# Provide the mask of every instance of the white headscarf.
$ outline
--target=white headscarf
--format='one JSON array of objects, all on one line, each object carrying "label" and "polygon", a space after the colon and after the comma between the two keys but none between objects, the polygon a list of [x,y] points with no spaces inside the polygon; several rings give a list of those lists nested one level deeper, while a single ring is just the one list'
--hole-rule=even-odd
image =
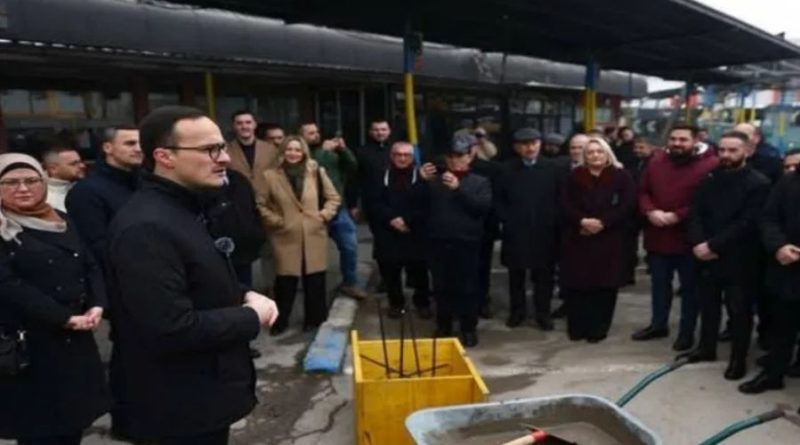
[{"label": "white headscarf", "polygon": [[[13,241],[19,244],[20,241],[17,236],[26,228],[45,231],[64,233],[67,228],[64,222],[54,222],[34,217],[16,214],[2,207],[2,201],[0,198],[0,238],[7,242]],[[6,153],[0,155],[0,179],[7,168],[15,164],[23,164],[36,172],[43,178],[47,177],[40,163],[34,158],[28,155],[19,153]]]}]

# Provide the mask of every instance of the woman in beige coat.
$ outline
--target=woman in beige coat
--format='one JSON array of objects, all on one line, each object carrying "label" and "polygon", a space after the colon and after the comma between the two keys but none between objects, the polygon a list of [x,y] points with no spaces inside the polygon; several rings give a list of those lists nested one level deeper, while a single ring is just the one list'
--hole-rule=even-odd
[{"label": "woman in beige coat", "polygon": [[312,159],[307,144],[298,136],[290,136],[282,143],[278,167],[264,171],[265,183],[259,193],[258,200],[260,212],[271,241],[276,264],[275,296],[280,315],[271,329],[271,335],[278,335],[287,329],[300,277],[303,281],[305,315],[304,330],[317,328],[327,317],[327,309],[325,276],[327,268],[328,234],[326,225],[336,214],[341,200],[325,171]]}]

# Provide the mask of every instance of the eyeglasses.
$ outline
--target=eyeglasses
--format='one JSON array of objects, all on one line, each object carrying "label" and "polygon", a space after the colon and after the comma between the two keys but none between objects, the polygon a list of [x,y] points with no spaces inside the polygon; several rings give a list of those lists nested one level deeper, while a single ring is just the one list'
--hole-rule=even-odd
[{"label": "eyeglasses", "polygon": [[24,184],[26,188],[30,189],[34,187],[39,186],[43,183],[43,179],[39,177],[34,178],[21,178],[9,179],[0,181],[0,186],[12,189],[17,190]]},{"label": "eyeglasses", "polygon": [[191,151],[206,152],[209,156],[212,161],[217,162],[223,152],[227,152],[228,148],[227,144],[223,142],[218,143],[200,146],[192,147],[188,147],[168,146],[163,148],[174,150],[186,150]]}]

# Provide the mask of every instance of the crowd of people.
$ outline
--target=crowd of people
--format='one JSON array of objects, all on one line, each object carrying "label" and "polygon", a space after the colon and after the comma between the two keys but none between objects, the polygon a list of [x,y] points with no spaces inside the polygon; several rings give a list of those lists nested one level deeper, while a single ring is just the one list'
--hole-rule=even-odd
[{"label": "crowd of people", "polygon": [[[554,330],[553,318],[566,317],[568,338],[573,341],[603,342],[612,326],[619,289],[635,282],[642,235],[652,294],[651,323],[631,336],[635,342],[667,337],[673,295],[681,295],[680,323],[673,347],[689,362],[716,361],[718,341],[732,342],[726,379],[744,379],[755,316],[758,320],[758,343],[769,352],[758,360],[763,370],[739,389],[747,394],[782,388],[784,376],[800,376],[800,358],[792,365],[800,322],[800,152],[780,153],[765,142],[758,128],[742,123],[711,144],[697,127],[674,124],[664,148],[657,149],[626,127],[563,136],[520,127],[513,134],[513,151],[497,149],[482,126],[457,131],[442,156],[422,159],[413,144],[393,138],[388,120],[372,120],[367,144],[352,150],[340,136],[324,140],[316,123],[306,121],[292,135],[276,124],[257,123],[254,113],[243,110],[232,115],[233,139],[226,142],[218,125],[201,111],[190,107],[161,107],[138,125],[112,127],[103,134],[102,157],[88,172],[77,152],[66,143],[50,143],[39,160],[22,153],[0,154],[0,433],[25,445],[78,445],[85,427],[109,411],[115,437],[163,445],[227,444],[230,425],[250,412],[255,404],[253,359],[259,353],[248,346],[264,327],[275,337],[287,331],[299,283],[304,299],[303,330],[314,330],[326,320],[329,304],[326,279],[329,239],[338,247],[342,294],[360,300],[368,296],[357,275],[358,254],[357,223],[366,222],[374,238],[373,253],[388,301],[387,316],[399,319],[412,310],[420,319],[435,319],[437,337],[459,335],[466,348],[478,345],[479,320],[493,317],[490,293],[493,252],[499,240],[501,264],[508,269],[509,329],[531,321],[543,331]],[[112,351],[107,381],[92,331],[108,318]],[[262,288],[254,289],[253,267],[261,268]],[[564,304],[551,308],[556,290]],[[405,287],[414,289],[410,305],[406,302]],[[727,309],[728,325],[722,329],[722,308]],[[527,281],[531,281],[533,300],[528,302]]]}]

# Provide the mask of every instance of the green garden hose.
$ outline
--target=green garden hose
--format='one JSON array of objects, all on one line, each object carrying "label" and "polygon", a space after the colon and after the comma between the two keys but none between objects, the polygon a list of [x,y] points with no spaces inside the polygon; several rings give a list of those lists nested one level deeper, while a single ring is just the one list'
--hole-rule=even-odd
[{"label": "green garden hose", "polygon": [[711,437],[700,443],[700,445],[715,445],[724,441],[728,438],[742,431],[771,421],[776,419],[785,417],[786,414],[784,410],[776,409],[738,422],[733,424]]},{"label": "green garden hose", "polygon": [[641,379],[636,385],[617,401],[616,406],[623,407],[632,400],[632,399],[653,382],[663,376],[683,366],[689,362],[685,359],[681,359],[666,365]]}]

